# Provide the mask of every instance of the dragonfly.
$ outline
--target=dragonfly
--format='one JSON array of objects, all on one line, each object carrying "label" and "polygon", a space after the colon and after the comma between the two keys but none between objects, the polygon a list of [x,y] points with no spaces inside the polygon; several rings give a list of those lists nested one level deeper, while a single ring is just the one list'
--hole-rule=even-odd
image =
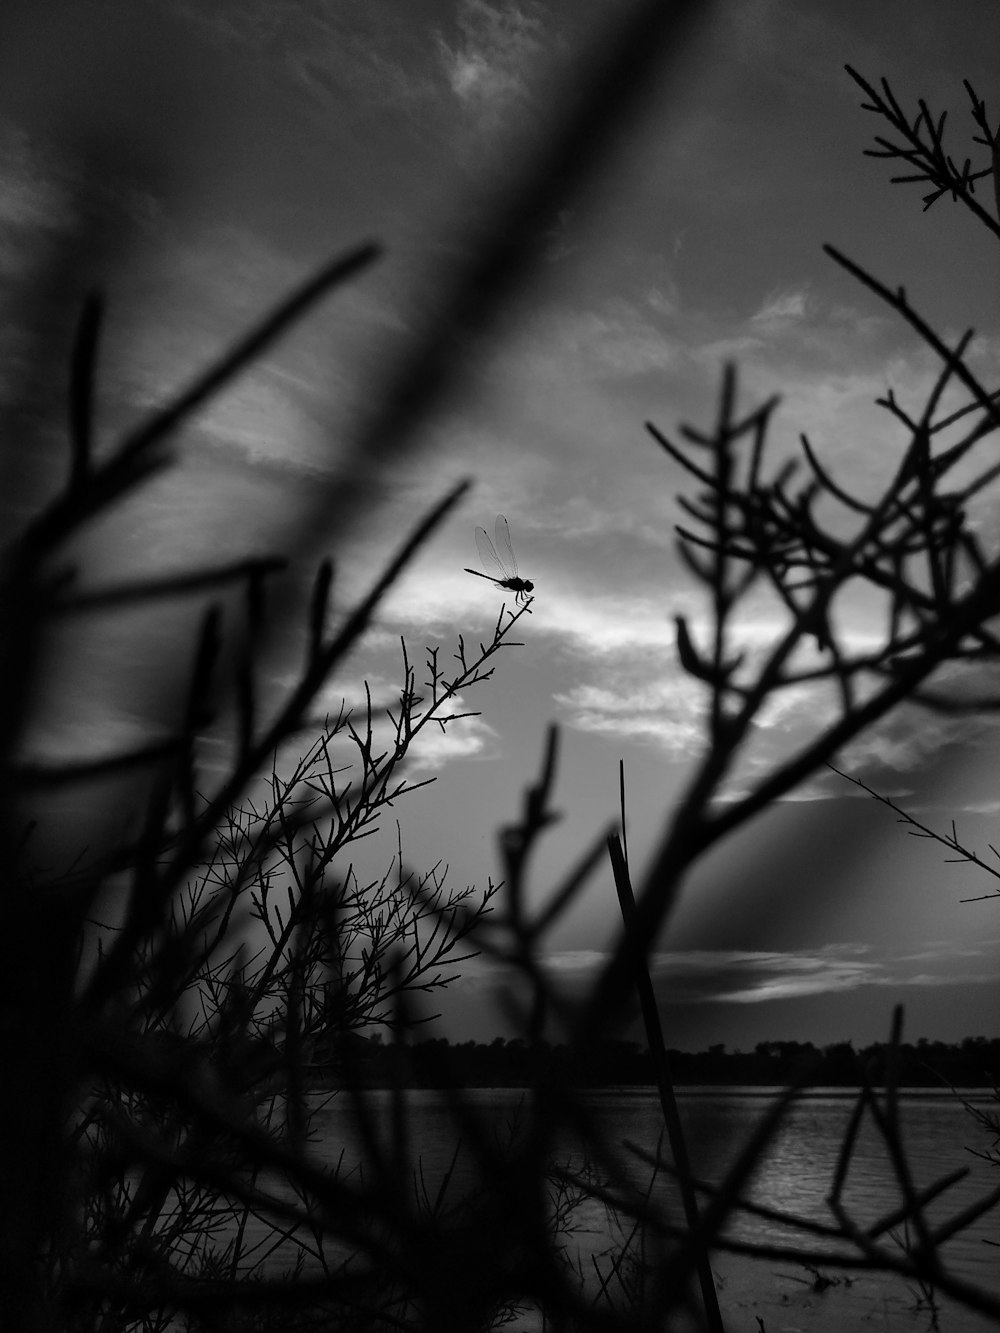
[{"label": "dragonfly", "polygon": [[465,572],[489,579],[498,586],[516,592],[516,603],[527,603],[529,594],[535,589],[532,581],[518,577],[517,563],[513,553],[508,522],[501,513],[495,520],[495,547],[484,527],[475,528],[475,539],[484,569],[494,572],[485,573],[465,566]]}]

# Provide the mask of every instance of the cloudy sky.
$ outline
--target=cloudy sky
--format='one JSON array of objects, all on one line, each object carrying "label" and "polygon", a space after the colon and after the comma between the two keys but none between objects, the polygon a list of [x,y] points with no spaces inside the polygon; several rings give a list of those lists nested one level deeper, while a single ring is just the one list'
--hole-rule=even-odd
[{"label": "cloudy sky", "polygon": [[[399,810],[407,854],[416,867],[447,861],[456,886],[499,877],[495,833],[538,768],[546,723],[562,728],[558,804],[564,813],[533,868],[539,897],[617,810],[618,758],[626,762],[632,868],[639,873],[703,744],[699,694],[677,664],[672,616],[683,611],[697,628],[707,613],[673,546],[681,475],[643,428],[711,424],[724,363],[736,360],[744,404],[781,394],[773,442],[778,456],[804,431],[837,475],[865,491],[891,471],[900,439],[873,401],[889,387],[918,408],[936,366],[911,333],[821,252],[828,241],[910,297],[942,332],[976,328],[975,362],[985,376],[998,346],[997,255],[987,231],[947,200],[922,213],[919,187],[889,186],[885,165],[861,155],[879,128],[843,67],[889,80],[906,105],[949,109],[959,158],[971,125],[961,79],[992,97],[1000,16],[992,0],[855,2],[743,0],[709,6],[610,140],[601,170],[545,218],[534,261],[492,325],[450,348],[450,392],[374,451],[371,417],[454,273],[471,261],[512,180],[522,179],[580,87],[616,6],[599,0],[219,0],[209,7],[194,0],[10,4],[0,22],[0,245],[6,421],[30,426],[34,446],[9,506],[24,513],[59,473],[62,405],[37,368],[39,347],[64,347],[75,300],[96,282],[109,293],[99,418],[106,438],[191,375],[259,312],[331,256],[373,239],[384,253],[210,408],[178,445],[176,466],[80,551],[89,579],[291,548],[308,563],[334,549],[344,604],[358,594],[416,517],[461,477],[475,488],[388,601],[362,655],[329,695],[356,698],[363,671],[379,696],[393,688],[400,633],[413,650],[488,635],[502,598],[463,567],[477,562],[472,529],[505,512],[536,600],[494,678],[465,701],[482,712],[424,749],[413,775],[438,779]],[[833,774],[819,774],[700,864],[651,962],[672,1044],[745,1046],[764,1039],[871,1040],[886,1034],[893,1003],[906,1002],[910,1036],[996,1035],[1000,977],[1000,903],[959,903],[992,884],[896,826],[891,813]],[[184,608],[151,625],[120,618],[73,641],[73,670],[49,682],[40,748],[50,754],[101,750],[146,734],[164,663],[181,661],[194,613]],[[951,826],[987,855],[997,818],[994,723],[902,712],[855,747],[844,763],[937,828]],[[616,922],[611,875],[602,871],[551,944],[549,965],[569,991],[583,985],[603,957]],[[503,1029],[497,970],[481,965],[444,1006],[452,1034],[485,1037]],[[814,727],[823,704],[803,692],[774,707],[755,737],[758,773]],[[780,624],[764,606],[741,626],[747,645],[767,645]],[[867,609],[859,602],[842,631],[863,638]]]}]

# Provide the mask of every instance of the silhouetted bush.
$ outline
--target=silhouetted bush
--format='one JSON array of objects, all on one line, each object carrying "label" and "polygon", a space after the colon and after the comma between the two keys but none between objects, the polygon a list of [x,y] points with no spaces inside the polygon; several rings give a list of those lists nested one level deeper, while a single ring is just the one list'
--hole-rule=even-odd
[{"label": "silhouetted bush", "polygon": [[[174,397],[104,449],[94,449],[93,414],[103,303],[87,301],[71,356],[69,478],[54,485],[6,551],[2,582],[4,929],[0,944],[6,1085],[0,1121],[0,1281],[7,1319],[23,1330],[213,1328],[486,1329],[530,1308],[560,1328],[669,1328],[701,1279],[708,1327],[721,1327],[703,1284],[711,1251],[726,1248],[814,1263],[817,1234],[829,1263],[901,1273],[998,1318],[1000,1299],[951,1274],[940,1246],[998,1200],[932,1223],[925,1208],[955,1182],[953,1174],[918,1192],[907,1168],[896,1093],[907,1066],[900,1021],[877,1056],[836,1045],[818,1057],[827,1081],[862,1086],[829,1191],[829,1223],[782,1215],[784,1247],[734,1241],[724,1228],[733,1212],[760,1213],[745,1192],[795,1090],[771,1104],[723,1179],[708,1184],[656,1154],[607,1141],[579,1090],[604,1078],[626,1083],[651,1064],[669,1118],[669,1065],[617,1039],[650,949],[696,861],[905,701],[958,708],[939,672],[944,664],[993,666],[1000,646],[992,630],[1000,557],[966,516],[965,503],[996,479],[993,456],[971,468],[976,447],[1000,425],[995,392],[969,368],[966,337],[948,346],[905,297],[832,250],[833,257],[918,332],[942,366],[916,416],[889,395],[883,405],[908,437],[896,474],[878,498],[851,495],[806,443],[807,481],[766,458],[773,401],[744,412],[729,369],[711,431],[685,430],[682,446],[649,429],[698,486],[679,534],[681,555],[706,591],[712,628],[703,642],[677,617],[681,665],[705,688],[705,748],[672,811],[609,960],[581,1001],[562,995],[541,964],[549,934],[608,850],[603,833],[545,894],[530,885],[531,855],[553,821],[558,747],[553,733],[520,817],[501,828],[504,890],[450,892],[439,876],[410,874],[399,851],[382,879],[360,883],[347,851],[409,787],[400,767],[421,726],[448,719],[457,692],[482,682],[522,611],[500,615],[492,639],[445,677],[431,648],[424,697],[405,649],[398,700],[316,719],[319,691],[360,642],[387,590],[465,490],[457,486],[417,524],[358,604],[332,614],[333,562],[321,562],[297,624],[267,596],[278,562],[260,557],[91,590],[74,573],[74,542],[170,461],[166,446],[199,408],[324,294],[356,276],[376,255],[364,245],[327,266]],[[653,72],[661,45],[676,59],[697,4],[645,4],[609,38],[574,108],[518,184],[415,346],[392,371],[355,444],[338,516],[363,503],[365,472],[391,468],[403,441],[439,404],[457,339],[481,335],[526,276],[552,216]],[[147,610],[190,595],[210,595],[196,643],[163,666],[157,727],[136,748],[43,761],[30,750],[62,618],[139,605]],[[477,947],[509,969],[524,1037],[493,1048],[365,1042],[370,1029],[410,1030],[413,992],[438,988]],[[904,142],[879,149],[1000,231],[975,194],[975,180],[996,172],[997,140],[975,95],[972,112],[992,165],[957,168],[941,146],[942,126],[922,104],[914,122],[891,95],[861,82],[870,106]],[[784,763],[752,776],[736,797],[725,786],[774,694],[825,682],[838,706]],[[450,1131],[470,1160],[472,1184],[459,1189],[453,1167],[434,1190],[414,1159],[406,1084],[424,1071],[446,1090]],[[853,1217],[843,1190],[861,1121],[875,1124],[900,1192],[878,1219]],[[69,789],[93,795],[102,838],[67,867],[25,836],[33,811],[58,824],[58,796]],[[502,1140],[460,1088],[503,1064],[527,1093],[518,1123]],[[674,1056],[676,1077],[712,1082],[761,1067],[788,1075],[797,1051],[738,1054],[716,1046],[701,1057]],[[861,582],[883,599],[882,633],[860,647],[840,641],[831,608],[842,589]],[[567,1244],[579,1203],[600,1201],[619,1222],[618,1238],[584,1275]],[[347,1102],[362,1140],[360,1161],[319,1152],[317,1086]],[[761,591],[784,607],[787,631],[759,655],[740,649],[736,612]],[[298,632],[303,663],[278,699],[264,689],[268,647]],[[682,1176],[685,1222],[634,1181],[636,1166]],[[949,385],[964,392],[964,408],[941,420],[940,397]],[[221,767],[203,764],[207,740],[223,738]],[[568,1034],[561,1047],[542,1044],[552,1019]],[[583,1164],[561,1160],[567,1137],[583,1146]],[[382,1070],[392,1093],[377,1103],[368,1093]],[[935,450],[936,433],[959,422],[958,440]],[[120,828],[124,792],[142,818]],[[970,1044],[962,1069],[993,1052]],[[905,1223],[912,1241],[901,1248],[890,1239]],[[991,686],[965,707],[996,703]],[[295,1259],[274,1267],[279,1244]]]}]

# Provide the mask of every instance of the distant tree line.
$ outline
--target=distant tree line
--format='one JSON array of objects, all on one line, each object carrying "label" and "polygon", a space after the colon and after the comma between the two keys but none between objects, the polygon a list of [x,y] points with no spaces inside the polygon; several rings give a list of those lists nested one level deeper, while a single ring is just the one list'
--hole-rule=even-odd
[{"label": "distant tree line", "polygon": [[[577,1087],[652,1086],[656,1080],[650,1052],[636,1041],[600,1040],[586,1051],[562,1045],[498,1037],[488,1043],[452,1043],[441,1036],[407,1044],[354,1035],[337,1043],[335,1049],[318,1050],[313,1067],[321,1084],[339,1084],[346,1072],[368,1087],[403,1085],[422,1088],[455,1087],[532,1087],[542,1078]],[[776,1086],[799,1080],[807,1086],[859,1087],[865,1078],[877,1085],[885,1082],[890,1046],[883,1042],[857,1048],[849,1041],[818,1047],[811,1042],[771,1041],[758,1043],[752,1051],[729,1050],[721,1043],[699,1052],[669,1051],[672,1078],[677,1085]],[[896,1048],[897,1082],[906,1087],[995,1087],[1000,1080],[1000,1038],[970,1037],[956,1044],[922,1039]]]}]

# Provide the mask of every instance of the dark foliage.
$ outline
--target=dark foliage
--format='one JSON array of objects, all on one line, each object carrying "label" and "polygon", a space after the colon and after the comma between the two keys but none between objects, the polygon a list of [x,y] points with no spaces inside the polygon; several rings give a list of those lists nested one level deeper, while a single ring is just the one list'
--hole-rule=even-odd
[{"label": "dark foliage", "polygon": [[[405,644],[398,699],[384,710],[371,701],[322,721],[312,714],[323,685],[361,641],[387,591],[466,490],[458,485],[414,525],[356,605],[339,606],[333,560],[319,561],[306,601],[269,596],[281,562],[259,557],[92,590],[80,585],[73,542],[171,462],[170,445],[192,415],[322,296],[356,277],[377,255],[365,244],[332,261],[163,405],[99,450],[93,422],[103,302],[87,300],[71,354],[68,463],[6,551],[0,574],[4,908],[0,961],[6,1088],[0,1103],[0,1287],[9,1323],[28,1332],[177,1328],[484,1329],[531,1308],[562,1329],[668,1328],[686,1310],[735,1209],[756,1214],[746,1191],[795,1089],[770,1104],[723,1180],[707,1184],[682,1168],[684,1194],[703,1198],[682,1226],[634,1182],[635,1165],[678,1173],[654,1151],[607,1142],[579,1091],[595,1053],[618,1073],[640,1057],[613,1038],[689,867],[716,842],[794,786],[904,700],[958,707],[938,675],[943,664],[993,664],[1000,556],[967,519],[966,504],[998,476],[990,459],[959,484],[952,473],[1000,423],[993,390],[966,363],[967,337],[948,347],[906,300],[841,256],[834,256],[923,336],[943,367],[919,412],[885,401],[911,438],[887,492],[873,500],[848,493],[805,445],[808,481],[765,466],[771,403],[742,412],[733,371],[725,376],[715,428],[686,431],[683,447],[652,433],[698,483],[680,549],[708,594],[714,625],[705,645],[678,619],[680,662],[706,689],[706,745],[605,969],[581,1004],[560,993],[542,965],[549,934],[608,850],[605,830],[545,894],[529,882],[535,849],[554,819],[558,742],[553,732],[521,813],[500,830],[505,890],[449,892],[437,870],[415,876],[398,853],[382,879],[360,884],[348,851],[410,789],[401,765],[421,727],[458,721],[456,693],[486,680],[524,609],[499,615],[492,640],[469,652],[460,638],[451,675],[430,647],[421,695]],[[488,330],[529,273],[545,225],[661,64],[661,47],[676,60],[699,5],[641,4],[604,45],[565,122],[510,192],[491,232],[442,298],[422,340],[395,366],[352,448],[353,474],[323,516],[340,534],[359,520],[366,480],[382,474],[449,387],[455,341]],[[996,1192],[940,1223],[926,1214],[956,1175],[917,1189],[906,1158],[897,1099],[906,1056],[898,1015],[891,1039],[863,1080],[829,1193],[829,1222],[783,1216],[790,1240],[777,1253],[812,1262],[811,1241],[834,1242],[836,1264],[902,1274],[997,1318],[1000,1300],[949,1272],[941,1245],[996,1204]],[[475,1164],[473,1188],[429,1190],[414,1159],[405,1082],[413,1051],[374,1052],[357,1035],[384,1026],[396,1041],[416,1023],[411,997],[446,984],[472,948],[485,950],[516,976],[510,1010],[521,1018],[525,1044],[507,1049],[529,1091],[517,1131],[499,1143],[459,1091],[447,1098],[450,1129]],[[30,751],[47,657],[58,653],[60,618],[208,593],[199,633],[158,680],[156,736],[132,748],[42,761]],[[718,799],[769,698],[787,687],[825,681],[838,701],[838,716],[736,801]],[[55,867],[31,842],[30,820],[66,788],[102,793],[107,826],[127,794],[141,819],[72,863]],[[854,1144],[862,1121],[874,1123],[900,1195],[879,1219],[859,1221],[843,1200]],[[977,174],[941,154],[942,125],[923,111],[905,135],[931,141],[902,155],[933,185],[972,207]],[[624,1242],[595,1260],[596,1285],[575,1266],[565,1241],[580,1201],[601,1201],[619,1220]],[[831,610],[842,588],[861,581],[884,596],[883,639],[859,651],[840,643]],[[757,588],[768,588],[787,614],[787,634],[759,661],[734,643],[733,611]],[[322,1152],[313,1089],[325,1077],[352,1106],[362,1143],[359,1161]],[[277,699],[264,690],[266,652],[297,629],[305,654]],[[392,1089],[384,1125],[366,1095],[371,1063],[386,1060]],[[963,388],[967,406],[942,422],[939,399],[950,384]],[[554,1016],[570,1037],[539,1061],[540,1038]],[[856,521],[850,536],[820,514],[820,494]],[[859,1065],[849,1047],[824,1052],[828,1075]],[[932,448],[937,431],[961,418],[967,429],[946,451]],[[583,1168],[558,1163],[567,1135],[587,1149]],[[203,763],[206,743],[223,737],[221,776]],[[872,107],[903,130],[889,90]],[[276,1273],[270,1257],[282,1246],[296,1257]],[[32,375],[60,363],[42,348]],[[996,706],[993,687],[963,706]],[[315,530],[315,514],[302,516],[303,548]],[[905,1224],[913,1241],[902,1249],[889,1239]],[[289,774],[282,765],[300,743],[305,755]],[[665,1052],[658,1050],[656,1078],[666,1091]],[[431,1047],[425,1059],[441,1071],[446,1053]],[[74,266],[70,246],[51,282]]]},{"label": "dark foliage", "polygon": [[[778,1087],[792,1082],[801,1087],[860,1087],[866,1081],[877,1087],[885,1084],[891,1061],[895,1060],[895,1079],[898,1087],[942,1090],[952,1088],[994,1088],[1000,1081],[1000,1039],[968,1038],[957,1044],[922,1039],[915,1044],[904,1042],[895,1051],[884,1042],[855,1049],[850,1042],[817,1047],[806,1041],[759,1042],[753,1051],[728,1051],[721,1045],[697,1052],[670,1049],[668,1053],[675,1086]],[[595,1042],[586,1053],[562,1044],[498,1038],[486,1043],[452,1043],[441,1037],[429,1037],[399,1045],[359,1037],[351,1058],[352,1074],[371,1087],[462,1088],[531,1088],[544,1072],[563,1085],[584,1089],[632,1086],[651,1088],[656,1084],[655,1060],[638,1042],[609,1039]],[[323,1086],[338,1087],[342,1062],[333,1061],[328,1073],[318,1058]]]}]

